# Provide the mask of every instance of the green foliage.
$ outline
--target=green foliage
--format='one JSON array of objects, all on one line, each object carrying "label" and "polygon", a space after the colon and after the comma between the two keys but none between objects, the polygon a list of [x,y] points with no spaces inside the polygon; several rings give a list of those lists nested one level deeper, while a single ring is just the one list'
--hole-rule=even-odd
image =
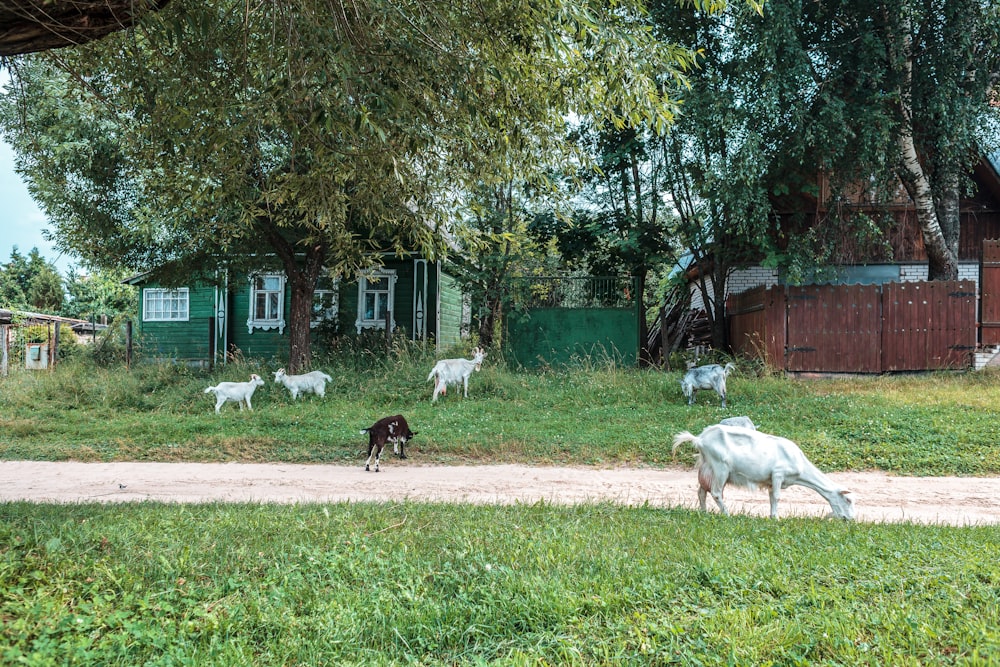
[{"label": "green foliage", "polygon": [[422,251],[439,257],[447,248],[436,231],[448,228],[473,186],[506,182],[514,172],[535,184],[562,148],[566,113],[589,114],[617,124],[645,119],[664,127],[673,112],[675,84],[664,84],[690,60],[686,51],[655,41],[638,21],[640,4],[548,0],[538,3],[490,2],[467,6],[446,0],[365,1],[348,10],[323,1],[257,3],[251,8],[232,0],[205,3],[175,3],[142,18],[135,29],[53,57],[26,58],[11,70],[15,81],[0,100],[0,123],[19,156],[18,168],[51,219],[58,240],[92,266],[157,272],[164,283],[272,253],[293,286],[289,322],[292,367],[309,354],[307,309],[295,304],[308,299],[323,268],[345,277],[371,267],[386,252]]},{"label": "green foliage", "polygon": [[93,318],[114,318],[134,315],[138,310],[138,290],[134,287],[123,284],[123,280],[127,277],[127,273],[121,270],[98,270],[87,274],[71,271],[67,278],[67,291],[69,297],[64,304],[60,314],[67,317],[89,320]]},{"label": "green foliage", "polygon": [[1000,545],[996,528],[850,524],[817,520],[706,516],[689,511],[596,504],[562,507],[545,504],[506,506],[438,505],[406,502],[297,505],[169,505],[152,503],[59,505],[0,504],[0,637],[0,659],[3,663],[134,665],[138,664],[259,665],[318,664],[511,664],[648,665],[655,664],[989,664],[1000,647],[1000,570],[995,559]]},{"label": "green foliage", "polygon": [[16,247],[12,250],[10,261],[0,266],[0,307],[54,314],[58,313],[64,301],[65,293],[62,279],[53,265],[42,257],[37,248],[33,248],[27,257],[21,254]]},{"label": "green foliage", "polygon": [[[59,344],[58,353],[59,359],[65,359],[76,355],[80,350],[81,346],[72,328],[67,324],[63,323],[58,325],[59,329]],[[23,335],[24,342],[48,343],[54,340],[55,333],[52,327],[45,325],[35,325],[25,328]]]}]

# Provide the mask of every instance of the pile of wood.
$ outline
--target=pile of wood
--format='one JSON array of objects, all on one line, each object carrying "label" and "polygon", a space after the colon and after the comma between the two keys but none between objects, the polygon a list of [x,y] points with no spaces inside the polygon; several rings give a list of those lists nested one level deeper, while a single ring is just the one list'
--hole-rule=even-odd
[{"label": "pile of wood", "polygon": [[664,366],[672,354],[678,351],[698,346],[711,346],[711,327],[704,310],[691,310],[689,295],[686,290],[675,287],[667,296],[656,320],[650,327],[646,343],[650,361],[653,365]]}]

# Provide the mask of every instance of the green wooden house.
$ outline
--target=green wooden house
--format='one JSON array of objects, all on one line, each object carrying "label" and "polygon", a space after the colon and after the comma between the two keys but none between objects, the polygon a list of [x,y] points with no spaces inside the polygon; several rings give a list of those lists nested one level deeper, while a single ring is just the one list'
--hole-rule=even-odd
[{"label": "green wooden house", "polygon": [[[150,280],[148,275],[138,275],[125,281],[140,289],[136,331],[144,358],[153,361],[171,361],[203,367],[225,362],[227,352],[237,352],[247,357],[279,359],[288,355],[287,314],[291,296],[283,272],[263,269],[260,273],[235,275],[219,272],[214,282],[200,281],[187,286],[165,287]],[[447,273],[444,264],[414,254],[401,258],[394,255],[383,258],[383,266],[354,281],[323,277],[314,293],[312,326],[335,323],[339,335],[358,335],[367,330],[385,330],[387,323],[395,334],[404,333],[409,339],[433,343],[440,352],[459,342],[470,321],[469,309],[455,278]]]}]

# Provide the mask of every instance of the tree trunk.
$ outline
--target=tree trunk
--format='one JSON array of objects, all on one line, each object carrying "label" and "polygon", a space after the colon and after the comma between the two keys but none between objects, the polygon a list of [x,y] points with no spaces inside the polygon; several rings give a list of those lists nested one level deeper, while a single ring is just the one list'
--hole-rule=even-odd
[{"label": "tree trunk", "polygon": [[307,370],[310,364],[311,352],[311,320],[313,295],[316,283],[316,279],[309,280],[304,271],[298,270],[294,277],[289,274],[289,282],[291,289],[291,300],[288,311],[289,315],[288,323],[289,345],[288,374],[295,374]]},{"label": "tree trunk", "polygon": [[[955,226],[954,248],[950,247],[945,237],[929,178],[921,162],[913,133],[914,129],[912,104],[913,62],[911,24],[908,18],[904,18],[901,27],[899,53],[903,77],[899,95],[898,108],[902,122],[901,133],[898,139],[898,159],[897,174],[914,203],[917,220],[921,230],[928,261],[928,280],[956,280],[958,276],[957,249],[957,220]],[[957,218],[957,198],[954,203]],[[957,184],[953,191],[957,197]]]},{"label": "tree trunk", "polygon": [[[914,203],[917,220],[921,230],[925,248],[928,258],[928,280],[956,280],[958,276],[957,249],[957,232],[955,236],[954,249],[950,248],[943,231],[929,180],[920,162],[911,131],[907,128],[899,138],[900,165],[896,172]],[[957,200],[954,204],[954,218],[958,217]],[[954,226],[957,231],[957,222]]]},{"label": "tree trunk", "polygon": [[711,325],[711,332],[713,349],[724,351],[729,351],[728,330],[726,323],[725,300],[726,296],[727,270],[717,261],[713,275],[713,300],[709,314]]},{"label": "tree trunk", "polygon": [[312,302],[317,282],[327,258],[329,247],[325,241],[306,247],[303,254],[286,239],[282,236],[278,227],[269,219],[263,218],[257,221],[263,228],[271,246],[282,263],[291,293],[291,302],[288,309],[289,356],[287,369],[289,374],[294,374],[309,367],[311,359],[311,332]]},{"label": "tree trunk", "polygon": [[0,7],[0,56],[12,56],[82,44],[102,38],[109,34],[130,27],[138,16],[147,11],[157,11],[168,4],[169,0],[149,0],[145,1],[127,0],[5,0]]},{"label": "tree trunk", "polygon": [[636,306],[639,317],[639,329],[638,333],[639,337],[639,365],[648,367],[653,365],[653,356],[650,351],[648,345],[648,326],[646,320],[646,315],[644,301],[644,295],[648,271],[647,267],[641,267],[636,269],[635,273],[636,283]]}]

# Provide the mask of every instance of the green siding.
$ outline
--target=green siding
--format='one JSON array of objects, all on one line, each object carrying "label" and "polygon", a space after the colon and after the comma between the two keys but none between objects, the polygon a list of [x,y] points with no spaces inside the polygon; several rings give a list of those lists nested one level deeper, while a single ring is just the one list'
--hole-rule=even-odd
[{"label": "green siding", "polygon": [[[189,320],[185,322],[143,322],[141,316],[144,306],[140,289],[140,313],[138,331],[144,357],[153,360],[173,360],[189,363],[210,364],[212,322],[215,315],[215,285],[198,284],[189,286]],[[286,359],[288,354],[288,312],[291,300],[290,288],[286,283],[284,309],[286,325],[283,331],[256,328],[249,330],[247,324],[250,313],[251,284],[246,277],[230,277],[228,285],[227,333],[229,346],[236,346],[244,356],[265,359]],[[459,342],[461,330],[462,298],[456,282],[450,276],[442,275],[442,334],[435,331],[435,308],[438,289],[436,263],[427,261],[427,288],[426,319],[427,335],[436,337],[445,346]],[[398,330],[412,338],[414,325],[415,263],[412,258],[398,259],[392,258],[384,262],[384,268],[397,271],[393,301],[393,317]],[[339,302],[338,323],[340,335],[355,334],[358,303],[358,282],[340,281],[339,286]],[[157,288],[156,283],[145,283],[140,288]]]},{"label": "green siding", "polygon": [[444,350],[457,344],[461,341],[463,318],[463,296],[456,280],[442,271],[440,275],[440,330],[437,334],[438,350]]},{"label": "green siding", "polygon": [[[145,307],[145,292],[141,288],[139,294],[139,312],[138,333],[141,353],[146,358],[159,361],[166,360],[188,363],[194,362],[205,363],[209,360],[211,341],[211,323],[214,317],[215,303],[215,292],[213,287],[189,286],[189,319],[185,321],[144,321],[142,317]],[[142,288],[158,288],[154,283]]]},{"label": "green siding", "polygon": [[[250,300],[251,284],[246,278],[229,281],[229,344],[237,346],[244,356],[264,359],[275,358],[287,358],[289,349],[287,336],[277,329],[267,330],[256,328],[250,331],[247,324],[250,314]],[[291,297],[290,289],[286,282],[284,300],[284,314],[286,326],[283,331],[287,332],[287,321]]]}]

